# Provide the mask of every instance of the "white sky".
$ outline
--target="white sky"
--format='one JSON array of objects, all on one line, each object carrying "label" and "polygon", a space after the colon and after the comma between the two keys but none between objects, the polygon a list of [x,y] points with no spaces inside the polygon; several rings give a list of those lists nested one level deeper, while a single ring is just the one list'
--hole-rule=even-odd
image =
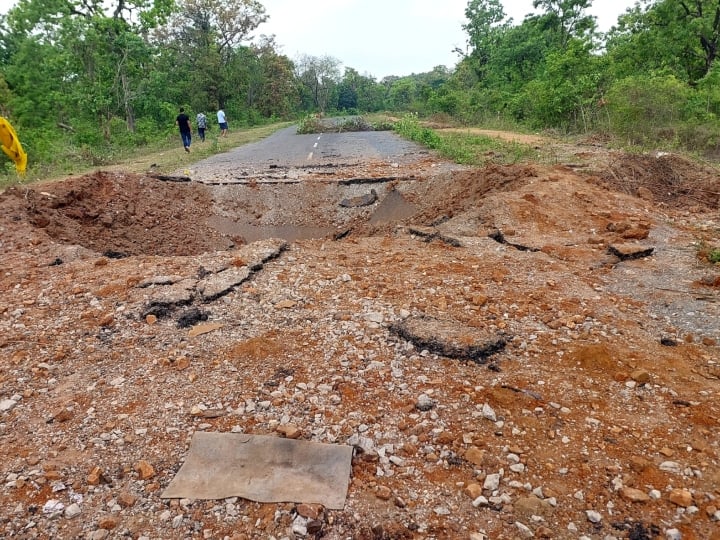
[{"label": "white sky", "polygon": [[[303,53],[315,56],[329,55],[336,58],[347,66],[380,79],[388,75],[400,76],[429,71],[438,64],[453,68],[459,57],[452,51],[456,48],[465,49],[466,37],[461,25],[466,21],[464,12],[469,0],[316,0],[309,2],[298,0],[261,0],[271,19],[256,30],[255,34],[274,34],[284,53],[292,59]],[[635,4],[635,0],[595,0],[590,12],[597,17],[600,31],[607,31],[627,9]],[[502,0],[506,14],[519,24],[527,13],[534,12],[532,0]]]},{"label": "white sky", "polygon": [[[271,19],[258,28],[254,35],[274,34],[284,54],[294,59],[301,54],[317,56],[330,55],[363,74],[368,74],[380,79],[388,75],[400,76],[430,71],[437,65],[454,66],[458,59],[453,49],[465,47],[466,36],[461,27],[465,20],[464,11],[469,0],[314,0],[310,2],[299,0],[260,0]],[[600,31],[606,31],[617,21],[617,17],[635,4],[635,0],[595,0],[590,13],[597,16]],[[519,23],[533,10],[533,0],[502,0],[506,14]],[[0,0],[0,13],[5,13],[16,0]]]}]

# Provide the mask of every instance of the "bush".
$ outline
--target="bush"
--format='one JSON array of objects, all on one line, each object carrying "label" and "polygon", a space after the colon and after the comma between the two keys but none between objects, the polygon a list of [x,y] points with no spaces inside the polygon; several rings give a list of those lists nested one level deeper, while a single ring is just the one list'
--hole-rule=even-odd
[{"label": "bush", "polygon": [[606,101],[610,120],[610,128],[614,134],[627,140],[628,144],[643,145],[652,145],[658,142],[678,142],[669,138],[675,139],[675,128],[684,120],[685,114],[684,106],[688,102],[691,92],[689,87],[672,75],[641,75],[617,81],[609,90]]}]

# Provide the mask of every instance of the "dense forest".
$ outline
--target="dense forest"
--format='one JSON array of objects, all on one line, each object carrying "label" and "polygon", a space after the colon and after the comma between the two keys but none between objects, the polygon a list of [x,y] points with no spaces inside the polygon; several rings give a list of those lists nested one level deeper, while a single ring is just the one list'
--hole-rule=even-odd
[{"label": "dense forest", "polygon": [[[466,48],[459,51],[456,67],[438,66],[426,73],[377,78],[361,73],[332,56],[290,58],[281,53],[274,36],[250,37],[268,16],[261,0],[20,0],[0,21],[0,113],[14,124],[30,157],[30,168],[68,158],[100,163],[111,158],[116,149],[140,146],[173,133],[178,108],[209,114],[223,107],[235,127],[295,119],[314,112],[413,112],[422,117],[441,114],[463,125],[509,125],[568,133],[599,133],[628,145],[678,147],[713,156],[720,150],[720,68],[716,59],[720,51],[720,0],[641,0],[619,17],[616,25],[606,34],[599,34],[595,19],[587,13],[592,0],[534,0],[535,13],[518,22],[507,17],[499,0],[469,0],[465,12]],[[12,174],[9,162],[0,174]]]}]

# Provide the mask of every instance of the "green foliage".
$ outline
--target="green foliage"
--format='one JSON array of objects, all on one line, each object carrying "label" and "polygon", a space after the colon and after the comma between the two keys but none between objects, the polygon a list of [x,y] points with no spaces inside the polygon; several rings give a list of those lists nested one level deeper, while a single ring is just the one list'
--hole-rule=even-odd
[{"label": "green foliage", "polygon": [[714,249],[709,252],[708,256],[708,260],[713,264],[720,263],[720,249]]},{"label": "green foliage", "polygon": [[704,77],[716,62],[720,49],[720,20],[717,0],[696,0],[685,2],[674,0],[657,0],[643,10],[639,3],[620,18],[619,24],[610,35],[607,46],[616,73],[620,78],[636,74],[661,71],[671,73],[681,80],[693,84]]},{"label": "green foliage", "polygon": [[386,121],[376,122],[370,122],[362,116],[356,115],[349,117],[321,118],[316,115],[307,115],[298,123],[297,134],[324,133],[330,133],[372,131],[389,130],[393,129],[394,124]]},{"label": "green foliage", "polygon": [[685,119],[686,106],[691,93],[690,88],[672,75],[639,75],[616,81],[608,91],[606,100],[610,126],[613,132],[622,137],[631,145],[647,145],[653,141],[662,140],[672,143],[676,142],[675,127]]},{"label": "green foliage", "polygon": [[534,150],[526,145],[504,142],[492,137],[454,131],[448,132],[439,132],[423,126],[415,114],[407,114],[395,124],[395,130],[402,136],[437,151],[442,156],[461,164],[474,165],[482,164],[490,161],[502,163],[515,163],[528,159],[536,157]]},{"label": "green foliage", "polygon": [[323,124],[320,118],[315,115],[306,115],[298,122],[297,129],[297,134],[303,134],[322,133],[324,129]]},{"label": "green foliage", "polygon": [[531,120],[533,127],[540,128],[551,126],[586,131],[597,121],[597,104],[603,93],[601,85],[602,75],[602,60],[592,54],[590,44],[573,38],[566,48],[548,53],[545,62],[545,70],[526,85],[523,92],[524,106],[524,116]]},{"label": "green foliage", "polygon": [[439,149],[441,142],[440,137],[432,130],[421,125],[416,114],[408,114],[395,123],[395,131],[402,136],[432,149]]}]

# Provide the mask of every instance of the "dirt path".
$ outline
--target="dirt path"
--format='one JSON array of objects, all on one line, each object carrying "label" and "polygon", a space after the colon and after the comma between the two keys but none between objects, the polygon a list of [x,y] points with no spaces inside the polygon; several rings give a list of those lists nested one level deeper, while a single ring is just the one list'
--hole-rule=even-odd
[{"label": "dirt path", "polygon": [[[148,176],[105,172],[31,189],[11,189],[0,196],[0,285],[7,292],[0,301],[0,536],[26,538],[270,538],[387,539],[648,538],[719,539],[720,498],[720,270],[697,256],[705,246],[720,247],[717,174],[676,155],[633,156],[581,146],[553,167],[533,164],[453,171],[430,154],[386,170],[387,162],[363,163],[363,178],[378,181],[344,184],[326,174],[291,185],[256,182],[219,186],[163,182]],[[221,500],[163,499],[162,494],[186,458],[192,435],[199,431],[297,437],[305,441],[355,446],[347,499],[342,511],[294,502],[262,504],[235,497]],[[283,231],[305,227],[326,231],[322,238],[247,241],[247,231]]]}]

